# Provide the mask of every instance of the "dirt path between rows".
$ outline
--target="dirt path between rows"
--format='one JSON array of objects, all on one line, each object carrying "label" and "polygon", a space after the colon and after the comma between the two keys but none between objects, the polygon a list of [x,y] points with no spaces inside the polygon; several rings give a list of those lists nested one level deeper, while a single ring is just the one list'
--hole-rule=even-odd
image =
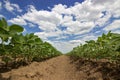
[{"label": "dirt path between rows", "polygon": [[[100,71],[94,72],[100,67],[95,65],[94,67],[89,64],[84,64],[83,66],[83,62],[79,65],[73,62],[70,57],[63,55],[61,56],[59,56],[42,62],[34,62],[31,64],[27,66],[18,68],[19,69],[14,69],[8,72],[4,73],[3,72],[0,76],[0,80],[113,80],[108,78],[110,77],[107,78],[104,78],[104,77]],[[76,67],[79,67],[79,69],[78,71],[78,68]],[[81,66],[80,68],[79,66]]]},{"label": "dirt path between rows", "polygon": [[11,80],[82,80],[80,79],[75,79],[80,75],[77,75],[74,65],[72,64],[70,58],[67,56],[63,56],[65,55],[57,57],[56,57],[46,61],[42,62],[34,62],[28,66],[17,69],[15,69],[9,72],[5,73],[2,74],[3,78],[9,79],[8,78]]}]

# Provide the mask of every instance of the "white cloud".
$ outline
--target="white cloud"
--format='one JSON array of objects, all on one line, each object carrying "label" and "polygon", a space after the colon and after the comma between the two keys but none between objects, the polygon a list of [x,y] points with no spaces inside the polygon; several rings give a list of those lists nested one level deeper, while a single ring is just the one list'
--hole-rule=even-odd
[{"label": "white cloud", "polygon": [[120,10],[119,2],[120,4],[120,0],[114,0],[116,1],[112,0],[104,0],[106,1],[98,0],[100,1],[96,0],[92,0],[94,5],[98,6],[99,5],[103,5],[105,7],[103,9],[108,11],[111,12],[114,17],[120,17],[120,11],[119,8]]},{"label": "white cloud", "polygon": [[15,4],[11,3],[7,0],[5,0],[4,3],[5,3],[4,6],[6,9],[7,10],[11,12],[14,11],[22,12],[22,8],[21,10],[18,4]]},{"label": "white cloud", "polygon": [[54,31],[55,31],[56,27],[56,25],[50,22],[44,21],[40,21],[39,24],[40,25],[39,28],[45,31],[51,31],[49,32]]},{"label": "white cloud", "polygon": [[3,18],[4,16],[0,14],[0,18]]},{"label": "white cloud", "polygon": [[107,14],[103,15],[103,17],[96,20],[95,23],[95,24],[100,26],[101,27],[107,23],[107,20],[108,22],[111,16],[111,13],[107,12],[105,13]]},{"label": "white cloud", "polygon": [[68,41],[72,44],[79,44],[77,45],[82,44],[85,42],[81,40],[70,40],[72,41]]},{"label": "white cloud", "polygon": [[71,21],[73,21],[73,17],[69,15],[70,16],[66,15],[68,16],[64,16],[62,19],[61,24],[68,23]]},{"label": "white cloud", "polygon": [[97,37],[92,35],[85,35],[83,36],[87,36],[83,38],[78,40],[62,41],[54,41],[46,40],[49,42],[55,47],[59,50],[63,52],[64,53],[66,53],[73,49],[75,47],[81,44],[84,44],[86,42],[84,41],[92,40],[96,40]]},{"label": "white cloud", "polygon": [[0,2],[0,9],[2,9],[2,2]]},{"label": "white cloud", "polygon": [[111,31],[114,33],[116,33],[120,34],[120,29],[118,30]]},{"label": "white cloud", "polygon": [[75,46],[80,45],[79,43],[75,44],[74,44],[71,42],[64,42],[58,41],[54,42],[48,41],[49,42],[55,47],[59,50],[64,53],[66,53],[73,49],[73,47],[77,47]]},{"label": "white cloud", "polygon": [[36,26],[32,23],[28,23],[29,27],[34,27]]},{"label": "white cloud", "polygon": [[73,21],[65,23],[62,25],[67,26],[67,28],[66,33],[71,34],[81,34],[89,32],[94,26],[94,23],[92,22],[84,22],[82,23],[78,21]]},{"label": "white cloud", "polygon": [[103,29],[107,31],[114,30],[115,30],[119,28],[120,30],[120,20],[116,20],[108,26]]},{"label": "white cloud", "polygon": [[53,9],[52,7],[52,11],[53,11],[60,14],[71,14],[71,10],[69,10],[69,7],[68,9],[66,5],[58,4],[59,5],[55,5]]},{"label": "white cloud", "polygon": [[22,17],[18,16],[16,17],[18,18],[14,18],[11,20],[9,20],[7,21],[15,24],[24,25],[28,24],[26,22]]},{"label": "white cloud", "polygon": [[[95,36],[89,32],[98,25],[100,25],[96,27],[103,27],[109,21],[112,16],[117,18],[120,17],[120,5],[119,7],[120,0],[115,0],[117,1],[111,0],[104,0],[106,1],[98,0],[85,0],[84,2],[80,3],[75,3],[75,5],[69,7],[65,5],[60,4],[56,5],[52,8],[48,8],[52,10],[51,11],[43,10],[38,10],[32,5],[27,6],[29,7],[27,13],[26,13],[21,16],[19,16],[10,20],[9,21],[9,22],[16,23],[23,25],[34,25],[32,24],[38,25],[41,30],[43,30],[43,32],[36,32],[35,34],[42,38],[44,40],[51,41],[47,38],[49,37],[56,37],[54,41],[52,41],[51,42],[52,44],[58,48],[58,49],[63,51],[64,52],[70,51],[73,47],[78,45],[80,42],[82,43],[87,40],[94,39],[96,39],[97,36]],[[106,31],[117,29],[119,28],[120,21],[119,20],[115,20],[115,21],[104,28],[105,32]],[[70,38],[68,42],[57,41],[60,39],[66,39],[70,37],[66,36],[67,35],[79,35],[81,36],[87,33],[89,33],[89,35],[84,36],[79,39],[81,40],[79,40],[75,38],[71,39]],[[66,29],[64,30],[59,29],[62,27],[66,27]],[[15,8],[15,5],[14,6]],[[12,8],[11,9],[12,11]],[[28,22],[30,23],[27,23]]]},{"label": "white cloud", "polygon": [[96,40],[97,38],[97,36],[95,36],[92,34],[88,35],[90,34],[86,35],[82,40],[83,41]]},{"label": "white cloud", "polygon": [[[46,23],[46,21],[49,22],[50,22],[57,25],[60,21],[62,17],[62,16],[58,14],[55,12],[51,12],[43,10],[39,11],[34,8],[34,6],[30,7],[29,11],[21,17],[23,17],[23,18],[27,20],[32,22],[35,21],[34,23],[39,24],[40,26],[39,21],[45,21]],[[32,20],[31,18],[32,16]]]},{"label": "white cloud", "polygon": [[57,36],[56,40],[65,39],[69,38],[67,37],[69,36],[61,35],[59,37]]},{"label": "white cloud", "polygon": [[35,35],[37,35],[44,40],[47,40],[48,37],[60,37],[60,36],[62,33],[62,31],[58,30],[59,31],[47,32],[36,32]]}]

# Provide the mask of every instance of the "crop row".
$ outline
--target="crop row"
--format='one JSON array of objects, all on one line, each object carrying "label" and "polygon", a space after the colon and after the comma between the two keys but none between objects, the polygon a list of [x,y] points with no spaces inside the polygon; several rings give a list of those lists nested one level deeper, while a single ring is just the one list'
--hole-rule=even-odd
[{"label": "crop row", "polygon": [[18,25],[14,24],[13,24],[9,26],[4,18],[3,17],[0,21],[0,57],[2,58],[0,58],[4,63],[15,62],[24,61],[28,63],[30,63],[32,61],[39,61],[43,59],[51,58],[52,57],[61,55],[61,53],[50,44],[47,42],[43,42],[38,36],[34,35],[34,33],[27,34],[23,35],[22,33],[24,29],[24,28]]},{"label": "crop row", "polygon": [[91,59],[97,59],[95,60],[102,59],[106,59],[112,62],[120,63],[120,34],[115,33],[111,33],[111,31],[110,31],[106,34],[103,33],[102,36],[97,38],[97,40],[92,40],[88,41],[87,40],[85,44],[82,44],[76,47],[70,52],[67,54],[73,56],[80,58]]}]

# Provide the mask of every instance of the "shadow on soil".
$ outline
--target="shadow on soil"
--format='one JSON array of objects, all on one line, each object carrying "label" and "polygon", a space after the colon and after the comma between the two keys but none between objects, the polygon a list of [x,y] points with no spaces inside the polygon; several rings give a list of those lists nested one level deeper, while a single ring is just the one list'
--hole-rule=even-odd
[{"label": "shadow on soil", "polygon": [[[74,63],[76,66],[76,70],[78,71],[82,71],[87,74],[87,80],[98,80],[98,76],[101,76],[101,79],[104,80],[120,80],[120,65],[114,64],[107,61],[98,60],[100,61],[91,60],[79,59],[71,57],[72,62],[70,63]],[[100,75],[98,75],[99,72]],[[96,76],[97,73],[97,78]]]},{"label": "shadow on soil", "polygon": [[12,70],[12,69],[16,69],[20,67],[20,66],[24,66],[29,65],[25,62],[17,62],[15,63],[14,61],[13,63],[5,64],[1,64],[0,67],[0,73],[4,73]]},{"label": "shadow on soil", "polygon": [[[49,58],[37,59],[35,58],[32,62],[28,63],[30,62],[21,61],[15,62],[11,62],[7,64],[0,63],[0,73],[3,73],[11,71],[13,69],[17,69],[22,66],[26,66],[30,64],[35,61],[37,62],[41,62],[51,59],[51,57]],[[53,57],[52,56],[52,58],[53,58]],[[0,80],[1,80],[1,79],[0,78]]]},{"label": "shadow on soil", "polygon": [[11,80],[6,78],[3,78],[1,74],[0,73],[0,80]]}]

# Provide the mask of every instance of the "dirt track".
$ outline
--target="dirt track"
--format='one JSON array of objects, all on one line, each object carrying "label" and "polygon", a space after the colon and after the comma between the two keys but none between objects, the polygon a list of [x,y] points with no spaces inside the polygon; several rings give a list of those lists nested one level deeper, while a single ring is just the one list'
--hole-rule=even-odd
[{"label": "dirt track", "polygon": [[[0,80],[113,80],[108,77],[109,78],[104,78],[103,74],[99,71],[95,72],[99,68],[101,67],[96,65],[94,67],[89,64],[83,64],[85,65],[80,64],[78,65],[78,62],[76,62],[76,63],[71,60],[68,56],[62,55],[63,56],[56,57],[43,62],[34,62],[31,64],[25,67],[21,67],[18,69],[14,69],[11,71],[4,73],[3,72],[0,76],[1,77]],[[80,67],[79,67],[80,65],[82,66]]]}]

